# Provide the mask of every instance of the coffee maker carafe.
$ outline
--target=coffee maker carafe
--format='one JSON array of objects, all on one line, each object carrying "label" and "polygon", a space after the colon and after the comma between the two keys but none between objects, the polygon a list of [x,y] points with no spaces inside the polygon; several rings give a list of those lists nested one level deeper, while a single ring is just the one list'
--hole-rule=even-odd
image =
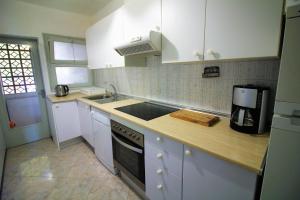
[{"label": "coffee maker carafe", "polygon": [[232,105],[230,126],[231,128],[240,132],[254,134],[263,133],[265,130],[266,124],[267,108],[267,104],[269,92],[269,89],[267,88],[251,85],[235,85],[233,88],[233,96]]}]

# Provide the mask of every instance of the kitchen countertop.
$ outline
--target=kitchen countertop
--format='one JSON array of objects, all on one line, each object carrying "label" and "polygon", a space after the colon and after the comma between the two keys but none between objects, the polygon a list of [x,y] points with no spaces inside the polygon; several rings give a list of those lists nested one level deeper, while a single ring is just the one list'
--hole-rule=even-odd
[{"label": "kitchen countertop", "polygon": [[[230,119],[225,117],[220,117],[220,121],[212,127],[208,127],[197,124],[174,118],[169,115],[162,116],[149,121],[145,121],[135,117],[119,111],[114,108],[142,102],[142,101],[134,99],[130,99],[104,104],[100,104],[84,98],[81,98],[87,95],[74,94],[68,98],[66,97],[48,97],[53,103],[75,100],[79,100],[103,111],[119,117],[156,132],[192,147],[202,150],[223,159],[237,164],[245,168],[258,174],[260,174],[262,170],[269,139],[269,134],[257,135],[252,135],[240,133],[231,129],[229,126]],[[60,100],[56,98],[65,98]]]},{"label": "kitchen countertop", "polygon": [[73,92],[75,93],[71,93],[66,96],[61,97],[57,97],[54,95],[47,95],[47,98],[53,103],[60,103],[65,102],[72,101],[76,100],[81,97],[88,96],[88,95],[78,92]]}]

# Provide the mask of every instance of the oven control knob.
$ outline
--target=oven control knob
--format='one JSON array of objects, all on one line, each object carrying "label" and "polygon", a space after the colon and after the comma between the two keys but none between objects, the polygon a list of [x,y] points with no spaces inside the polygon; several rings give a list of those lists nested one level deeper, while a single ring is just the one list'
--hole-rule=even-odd
[{"label": "oven control knob", "polygon": [[162,190],[163,189],[163,185],[162,184],[158,184],[157,187],[157,189]]},{"label": "oven control knob", "polygon": [[140,139],[140,137],[138,135],[136,138],[136,141],[139,141]]},{"label": "oven control knob", "polygon": [[163,155],[162,153],[159,153],[155,156],[159,159],[162,159]]},{"label": "oven control knob", "polygon": [[156,172],[158,174],[162,174],[163,173],[162,169],[157,169]]},{"label": "oven control knob", "polygon": [[135,133],[134,135],[133,133],[132,138],[135,139],[136,137]]},{"label": "oven control knob", "polygon": [[127,132],[126,130],[122,130],[122,131],[125,135]]}]

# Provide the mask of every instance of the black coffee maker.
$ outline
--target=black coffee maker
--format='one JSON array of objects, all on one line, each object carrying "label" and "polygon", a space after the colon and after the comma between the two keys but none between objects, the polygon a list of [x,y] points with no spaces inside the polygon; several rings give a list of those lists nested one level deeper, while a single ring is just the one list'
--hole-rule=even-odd
[{"label": "black coffee maker", "polygon": [[252,134],[257,134],[265,132],[266,126],[267,108],[269,92],[268,88],[252,85],[234,85],[233,88],[233,96],[231,114],[230,126],[231,128],[240,132]]}]

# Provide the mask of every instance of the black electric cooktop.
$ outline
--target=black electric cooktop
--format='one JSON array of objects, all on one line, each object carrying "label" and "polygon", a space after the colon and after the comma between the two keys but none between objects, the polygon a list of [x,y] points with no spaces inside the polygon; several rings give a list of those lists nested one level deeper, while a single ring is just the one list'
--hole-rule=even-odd
[{"label": "black electric cooktop", "polygon": [[115,109],[120,111],[147,121],[148,121],[161,116],[177,111],[178,109],[165,106],[159,105],[153,103],[147,102],[142,102],[144,103],[140,103],[126,106],[122,107],[115,108]]}]

